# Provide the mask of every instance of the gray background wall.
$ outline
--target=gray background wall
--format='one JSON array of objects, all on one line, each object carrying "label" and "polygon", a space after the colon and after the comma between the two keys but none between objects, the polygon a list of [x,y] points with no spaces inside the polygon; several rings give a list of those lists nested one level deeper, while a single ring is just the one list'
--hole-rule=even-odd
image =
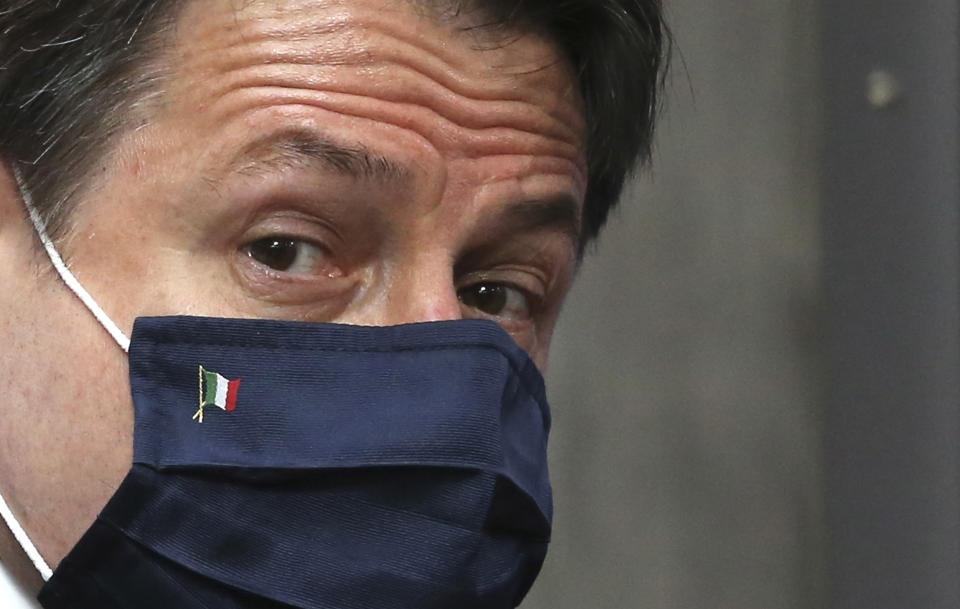
[{"label": "gray background wall", "polygon": [[[825,341],[827,355],[824,429],[826,506],[832,609],[955,609],[960,606],[960,308],[960,8],[956,0],[836,0],[823,3],[823,81],[826,89],[822,162]],[[866,103],[865,84],[870,73],[886,73],[901,91],[891,104]]]},{"label": "gray background wall", "polygon": [[783,609],[819,607],[824,593],[823,520],[820,461],[818,153],[820,111],[816,3],[811,0],[740,0],[726,3],[668,0],[679,49],[653,171],[637,180],[583,272],[562,320],[548,377],[555,417],[551,460],[557,507],[555,536],[547,565],[523,609],[731,608]]}]

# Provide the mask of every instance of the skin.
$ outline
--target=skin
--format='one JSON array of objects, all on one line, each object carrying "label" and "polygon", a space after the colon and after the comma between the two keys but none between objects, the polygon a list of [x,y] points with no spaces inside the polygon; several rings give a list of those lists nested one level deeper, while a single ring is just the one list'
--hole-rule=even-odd
[{"label": "skin", "polygon": [[[182,314],[384,325],[485,316],[501,324],[543,370],[557,314],[576,270],[578,221],[586,186],[582,108],[570,69],[550,43],[534,35],[512,35],[505,41],[473,28],[481,16],[426,13],[401,0],[206,0],[187,3],[160,58],[169,74],[144,123],[122,135],[80,196],[70,231],[58,245],[78,279],[128,335],[137,316]],[[5,399],[0,425],[0,489],[48,562],[55,567],[85,531],[127,472],[132,454],[132,411],[126,356],[62,283],[37,247],[10,171],[0,170],[0,328],[0,393]],[[294,240],[295,264],[272,269],[257,257],[270,238]],[[38,588],[40,581],[8,534],[0,543],[0,560],[16,569],[28,587]],[[504,307],[476,307],[475,294],[493,285],[507,296]]]}]

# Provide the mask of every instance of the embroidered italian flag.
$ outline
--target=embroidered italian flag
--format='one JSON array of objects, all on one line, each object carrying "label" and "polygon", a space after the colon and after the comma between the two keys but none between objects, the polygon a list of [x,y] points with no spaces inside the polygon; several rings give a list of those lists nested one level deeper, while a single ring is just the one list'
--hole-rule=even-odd
[{"label": "embroidered italian flag", "polygon": [[193,418],[203,423],[203,408],[207,406],[215,406],[229,412],[235,410],[237,402],[237,397],[241,379],[230,380],[216,372],[207,370],[199,366],[199,382],[200,402],[198,411]]}]

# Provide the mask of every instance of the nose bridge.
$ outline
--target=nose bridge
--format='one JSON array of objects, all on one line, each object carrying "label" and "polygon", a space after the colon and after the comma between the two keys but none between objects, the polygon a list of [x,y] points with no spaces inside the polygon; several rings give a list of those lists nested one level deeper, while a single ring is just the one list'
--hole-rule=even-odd
[{"label": "nose bridge", "polygon": [[461,319],[461,309],[454,284],[453,265],[448,256],[438,252],[421,252],[404,263],[396,272],[390,284],[386,315],[389,325],[422,322]]}]

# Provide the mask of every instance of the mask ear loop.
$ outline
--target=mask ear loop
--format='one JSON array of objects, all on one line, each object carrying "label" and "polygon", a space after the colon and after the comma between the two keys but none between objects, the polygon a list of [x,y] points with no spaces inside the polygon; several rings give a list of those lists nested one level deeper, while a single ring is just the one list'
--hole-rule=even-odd
[{"label": "mask ear loop", "polygon": [[83,303],[112,337],[124,352],[129,352],[130,340],[105,312],[74,276],[57,251],[52,241],[47,234],[42,220],[33,203],[31,195],[24,185],[18,169],[14,168],[13,174],[27,210],[36,232],[44,247],[53,266],[67,286]]},{"label": "mask ear loop", "polygon": [[[69,289],[77,296],[125,352],[129,351],[130,340],[120,328],[109,317],[70,271],[47,234],[43,222],[35,208],[31,196],[24,183],[18,169],[12,168],[13,175],[34,228],[53,266]],[[40,574],[44,581],[48,581],[53,574],[52,570],[41,555],[24,529],[18,521],[4,498],[0,494],[0,515],[26,554]]]},{"label": "mask ear loop", "polygon": [[42,578],[45,582],[49,580],[53,572],[49,566],[40,554],[26,532],[17,520],[6,502],[0,494],[0,514],[19,544],[40,574]]}]

